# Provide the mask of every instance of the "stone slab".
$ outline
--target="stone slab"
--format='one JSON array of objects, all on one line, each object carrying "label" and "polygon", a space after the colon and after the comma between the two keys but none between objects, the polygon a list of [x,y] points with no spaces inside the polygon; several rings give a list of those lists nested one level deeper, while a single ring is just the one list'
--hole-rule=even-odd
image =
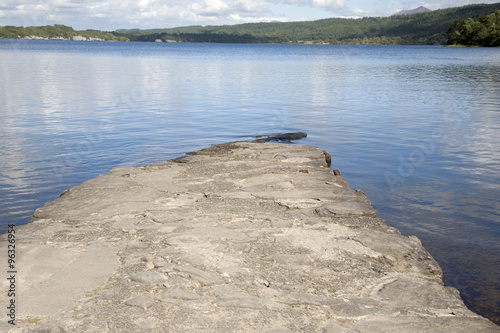
[{"label": "stone slab", "polygon": [[[362,191],[353,191],[339,172],[333,172],[335,158],[313,146],[282,144],[236,142],[211,147],[173,160],[140,167],[120,167],[66,191],[60,197],[37,210],[29,224],[17,227],[16,326],[8,324],[6,315],[0,321],[0,331],[9,332],[350,332],[500,332],[499,327],[467,309],[454,288],[443,286],[441,268],[416,238],[403,236],[380,219]],[[10,282],[5,277],[0,280],[0,304],[5,309],[9,301]],[[7,249],[6,235],[1,235],[0,248]],[[0,251],[0,262],[7,262],[7,251]]]}]

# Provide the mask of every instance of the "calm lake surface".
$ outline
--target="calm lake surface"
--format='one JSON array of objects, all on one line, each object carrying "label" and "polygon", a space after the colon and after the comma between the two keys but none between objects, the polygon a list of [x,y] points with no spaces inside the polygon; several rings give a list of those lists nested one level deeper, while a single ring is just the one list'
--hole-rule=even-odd
[{"label": "calm lake surface", "polygon": [[5,232],[7,223],[26,224],[36,208],[58,197],[60,192],[120,165],[143,165],[165,160],[218,143],[252,139],[254,135],[301,131],[308,133],[308,138],[298,143],[316,145],[333,155],[332,168],[339,168],[353,189],[360,188],[367,194],[379,216],[406,235],[417,235],[443,268],[445,284],[458,287],[469,308],[500,323],[500,49],[409,46],[338,46],[136,43],[0,40],[0,232]]}]

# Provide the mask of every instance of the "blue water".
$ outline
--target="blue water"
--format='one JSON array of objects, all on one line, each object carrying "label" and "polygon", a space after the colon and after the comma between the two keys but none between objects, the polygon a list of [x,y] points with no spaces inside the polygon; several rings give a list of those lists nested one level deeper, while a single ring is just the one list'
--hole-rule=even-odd
[{"label": "blue water", "polygon": [[407,235],[417,235],[443,268],[446,284],[458,287],[469,308],[500,322],[500,120],[500,49],[409,46],[351,46],[130,43],[0,40],[0,217],[3,230],[8,223],[26,224],[36,208],[58,197],[60,192],[120,165],[142,165],[169,159],[218,143],[251,139],[256,135],[300,131],[310,134],[302,143],[316,145],[333,155],[333,168],[339,168],[353,189],[362,188],[381,217]]}]

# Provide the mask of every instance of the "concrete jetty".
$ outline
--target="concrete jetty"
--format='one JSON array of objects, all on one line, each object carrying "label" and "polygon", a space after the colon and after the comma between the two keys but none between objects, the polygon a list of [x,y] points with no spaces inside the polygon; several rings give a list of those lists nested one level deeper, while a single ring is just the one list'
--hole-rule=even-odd
[{"label": "concrete jetty", "polygon": [[[500,332],[500,327],[466,308],[456,289],[443,285],[441,268],[414,236],[406,237],[379,219],[363,191],[350,189],[346,180],[330,167],[331,155],[313,146],[248,142],[235,142],[215,146],[172,160],[142,167],[120,167],[62,193],[61,197],[36,210],[29,224],[15,227],[15,266],[10,271],[7,266],[9,237],[6,233],[0,237],[0,265],[6,276],[1,280],[0,301],[2,309],[0,332],[271,332],[275,333],[298,332]],[[15,325],[9,322],[9,307],[14,298]],[[14,275],[15,298],[8,295],[13,284],[8,275]]]}]

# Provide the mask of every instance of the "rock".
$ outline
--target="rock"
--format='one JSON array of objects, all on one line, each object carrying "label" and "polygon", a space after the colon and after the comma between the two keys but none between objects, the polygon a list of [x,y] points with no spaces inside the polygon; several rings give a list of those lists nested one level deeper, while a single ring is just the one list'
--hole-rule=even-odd
[{"label": "rock", "polygon": [[298,140],[307,137],[307,134],[302,132],[298,132],[296,133],[290,133],[278,134],[266,136],[262,136],[258,137],[258,139],[253,141],[253,142],[258,143],[262,143],[275,141],[284,142],[290,142],[294,140]]},{"label": "rock", "polygon": [[356,190],[355,192],[360,195],[361,195],[365,198],[367,198],[367,195],[360,189],[356,189]]},{"label": "rock", "polygon": [[167,281],[168,277],[160,273],[149,271],[145,271],[147,272],[143,272],[131,275],[130,278],[131,280],[149,285],[157,285],[162,284],[166,279]]},{"label": "rock", "polygon": [[199,295],[193,293],[187,292],[178,287],[173,287],[168,289],[161,294],[162,298],[170,298],[182,300],[197,300],[201,298]]},{"label": "rock", "polygon": [[292,227],[293,223],[293,221],[288,220],[272,219],[271,222],[272,227],[277,228],[287,228]]},{"label": "rock", "polygon": [[128,249],[148,249],[150,246],[151,245],[145,242],[139,242],[135,241],[128,244]]},{"label": "rock", "polygon": [[239,308],[243,308],[257,310],[264,310],[265,306],[264,302],[258,298],[250,295],[246,295],[240,294],[242,295],[227,295],[216,300],[212,303],[218,307]]},{"label": "rock", "polygon": [[337,324],[331,324],[327,326],[326,326],[322,329],[322,333],[351,333],[352,331],[352,330],[341,326]]},{"label": "rock", "polygon": [[258,276],[256,276],[255,278],[254,276],[253,284],[259,286],[269,287],[270,285],[270,284],[267,280],[262,277]]},{"label": "rock", "polygon": [[282,264],[304,265],[309,265],[313,263],[313,261],[308,255],[302,254],[292,255],[278,254],[274,254],[276,255],[272,255],[264,257],[263,260],[272,261]]},{"label": "rock", "polygon": [[328,167],[331,167],[332,159],[332,157],[330,153],[329,153],[325,150],[323,150],[323,153],[325,157],[325,161],[326,161]]},{"label": "rock", "polygon": [[250,276],[250,272],[249,271],[239,267],[227,267],[219,269],[218,268],[217,272],[226,277],[243,279],[248,277]]},{"label": "rock", "polygon": [[154,300],[153,302],[150,298],[143,296],[139,296],[130,300],[125,303],[126,305],[138,307],[143,309],[146,310],[152,306],[154,305]]},{"label": "rock", "polygon": [[347,217],[356,216],[375,217],[377,212],[371,206],[368,202],[357,200],[346,200],[322,205],[318,208],[314,208],[314,214],[321,217]]},{"label": "rock", "polygon": [[185,273],[191,278],[196,280],[202,284],[205,285],[209,285],[220,284],[224,283],[222,279],[221,279],[216,275],[212,273],[208,272],[189,266],[177,266],[173,269],[179,272]]},{"label": "rock", "polygon": [[30,333],[63,333],[65,332],[63,328],[62,328],[58,325],[53,323],[43,324],[42,326],[32,330],[30,330]]},{"label": "rock", "polygon": [[[15,328],[7,327],[13,333],[36,329],[73,332],[247,332],[251,333],[272,332],[499,332],[497,326],[467,309],[454,288],[444,286],[440,267],[416,237],[406,237],[380,219],[364,193],[350,189],[346,180],[327,166],[328,155],[313,146],[235,142],[210,147],[175,160],[139,167],[119,167],[70,189],[67,193],[37,210],[29,224],[16,227],[16,260],[19,270],[16,280],[17,323]],[[4,278],[0,283],[0,307],[7,308],[10,282]],[[260,138],[271,141],[287,141],[306,136],[299,134]],[[28,318],[35,318],[42,323],[52,322],[54,326],[35,326]],[[8,239],[4,234],[0,238],[0,248],[7,249]],[[7,251],[0,251],[0,262],[7,262]]]}]

